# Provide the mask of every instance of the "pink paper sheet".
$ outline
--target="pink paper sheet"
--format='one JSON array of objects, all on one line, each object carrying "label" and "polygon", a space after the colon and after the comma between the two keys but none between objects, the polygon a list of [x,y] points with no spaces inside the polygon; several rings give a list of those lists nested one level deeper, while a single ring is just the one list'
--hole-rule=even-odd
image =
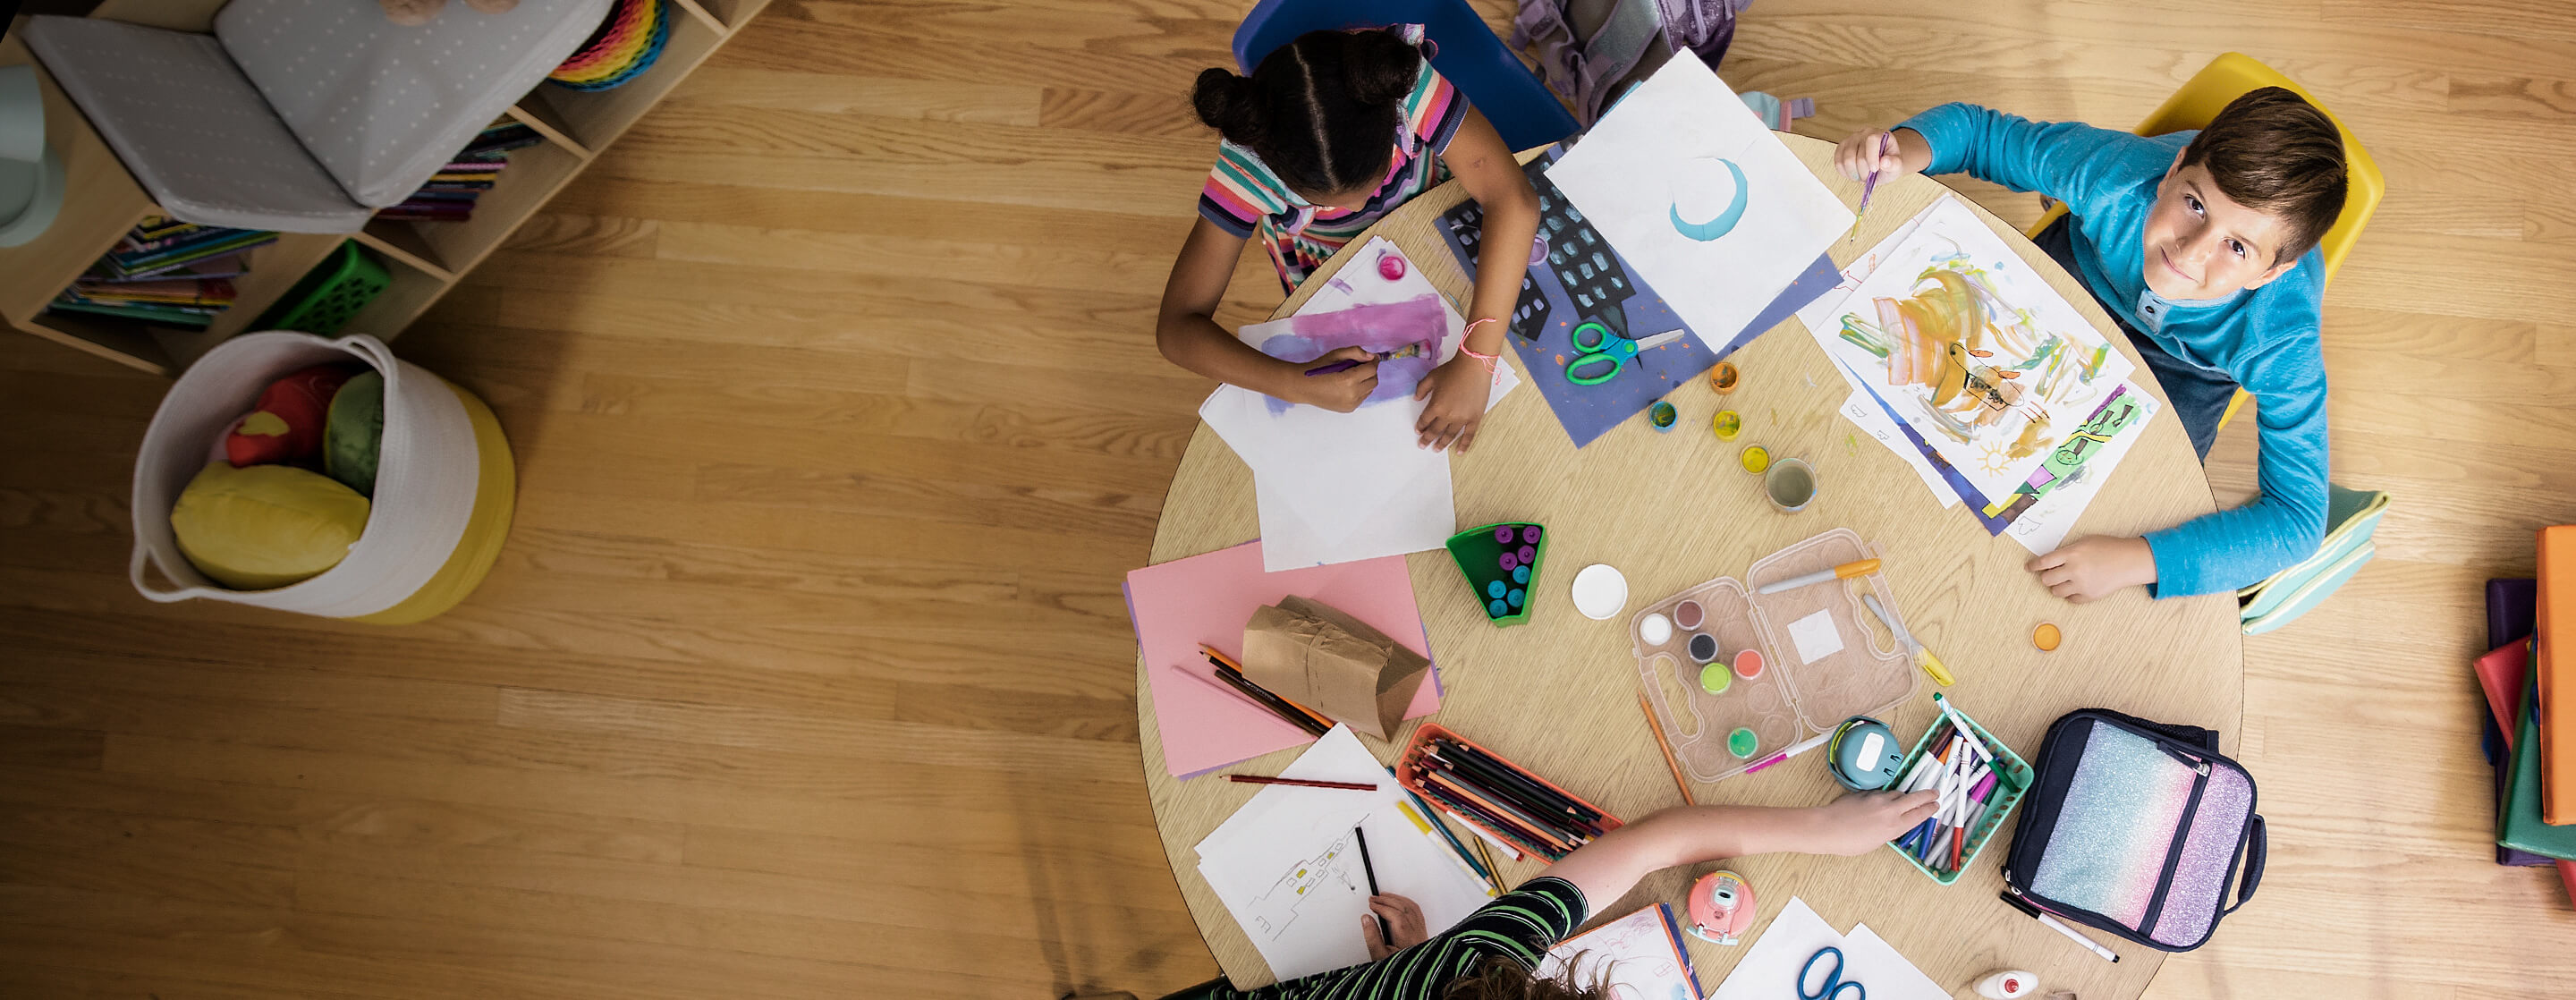
[{"label": "pink paper sheet", "polygon": [[[1167,771],[1184,779],[1269,752],[1313,741],[1305,732],[1234,696],[1173,673],[1181,669],[1215,684],[1213,672],[1197,649],[1202,642],[1230,656],[1240,654],[1243,626],[1255,610],[1292,593],[1329,604],[1427,656],[1430,652],[1403,556],[1396,556],[1265,573],[1259,540],[1234,547],[1131,571],[1123,587],[1149,679]],[[1431,683],[1422,685],[1405,716],[1412,719],[1437,711],[1441,698],[1436,665]]]}]

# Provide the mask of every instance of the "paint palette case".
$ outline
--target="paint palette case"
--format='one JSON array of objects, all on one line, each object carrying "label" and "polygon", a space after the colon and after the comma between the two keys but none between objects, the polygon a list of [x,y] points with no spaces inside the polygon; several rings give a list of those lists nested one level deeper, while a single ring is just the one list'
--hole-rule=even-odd
[{"label": "paint palette case", "polygon": [[[1651,704],[1684,771],[1695,781],[1712,782],[1733,776],[1765,756],[1813,734],[1825,732],[1852,715],[1880,715],[1914,696],[1921,679],[1905,649],[1883,630],[1857,598],[1865,590],[1894,614],[1902,615],[1883,579],[1876,573],[1764,596],[1731,576],[1709,580],[1649,605],[1630,618],[1632,649]],[[1758,584],[1872,557],[1858,533],[1837,527],[1754,561],[1745,576]],[[1709,663],[1733,665],[1740,650],[1757,652],[1763,667],[1751,677],[1729,669],[1723,691],[1712,692],[1700,680]],[[1751,740],[1730,740],[1739,730],[1751,733]]]}]

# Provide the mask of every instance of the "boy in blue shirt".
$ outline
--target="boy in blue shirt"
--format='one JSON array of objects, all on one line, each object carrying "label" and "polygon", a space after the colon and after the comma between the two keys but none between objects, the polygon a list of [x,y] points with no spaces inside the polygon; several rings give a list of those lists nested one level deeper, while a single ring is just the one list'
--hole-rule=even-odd
[{"label": "boy in blue shirt", "polygon": [[2193,445],[2204,459],[2229,401],[2240,385],[2257,399],[2260,434],[2259,499],[2138,538],[2087,535],[2026,564],[2053,594],[2080,604],[2138,584],[2159,598],[2230,590],[2254,583],[2313,554],[2322,537],[2327,506],[2326,386],[2319,344],[2323,270],[2316,244],[2340,214],[2346,194],[2346,166],[2337,126],[2288,89],[2267,86],[2234,100],[2203,129],[2147,138],[2077,123],[2041,123],[1967,104],[1945,104],[1912,117],[1890,132],[1866,129],[1840,144],[1836,167],[1854,180],[1876,171],[1962,172],[2019,191],[2038,191],[2065,204],[2071,213],[2036,240],[2116,319],[2167,394]]}]

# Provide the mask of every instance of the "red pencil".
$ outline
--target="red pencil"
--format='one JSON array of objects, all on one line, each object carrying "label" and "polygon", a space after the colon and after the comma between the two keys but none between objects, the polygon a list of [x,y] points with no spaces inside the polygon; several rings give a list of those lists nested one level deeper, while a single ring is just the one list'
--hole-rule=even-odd
[{"label": "red pencil", "polygon": [[1229,781],[1252,784],[1376,791],[1381,787],[1375,784],[1312,780],[1237,774],[1227,776]]}]

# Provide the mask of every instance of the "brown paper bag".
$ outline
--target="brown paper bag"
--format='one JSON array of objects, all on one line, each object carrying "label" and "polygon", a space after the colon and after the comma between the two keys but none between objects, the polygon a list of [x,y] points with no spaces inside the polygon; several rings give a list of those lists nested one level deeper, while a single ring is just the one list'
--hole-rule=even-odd
[{"label": "brown paper bag", "polygon": [[1427,658],[1348,615],[1319,602],[1292,595],[1256,611],[1246,625],[1240,663],[1246,677],[1267,690],[1350,726],[1353,730],[1385,741],[1398,726],[1431,665]]}]

